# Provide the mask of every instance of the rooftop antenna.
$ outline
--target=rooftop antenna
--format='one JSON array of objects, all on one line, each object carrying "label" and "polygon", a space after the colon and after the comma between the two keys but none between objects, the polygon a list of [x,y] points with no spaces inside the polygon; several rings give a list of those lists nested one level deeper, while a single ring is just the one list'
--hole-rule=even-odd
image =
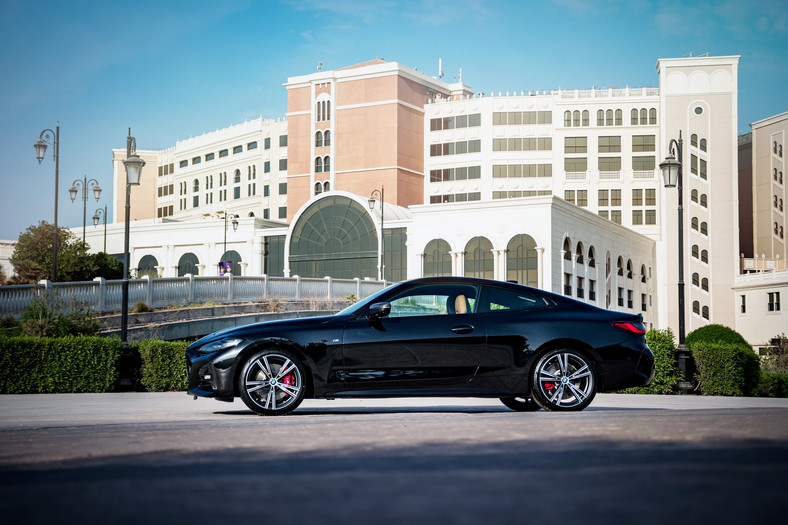
[{"label": "rooftop antenna", "polygon": [[317,71],[321,71],[322,69],[323,64],[322,62],[318,62],[317,65]]},{"label": "rooftop antenna", "polygon": [[442,58],[439,58],[439,72],[438,76],[439,78],[443,78],[444,74],[442,68]]},{"label": "rooftop antenna", "polygon": [[459,71],[459,78],[458,82],[461,83],[462,83],[462,69],[460,66]]}]

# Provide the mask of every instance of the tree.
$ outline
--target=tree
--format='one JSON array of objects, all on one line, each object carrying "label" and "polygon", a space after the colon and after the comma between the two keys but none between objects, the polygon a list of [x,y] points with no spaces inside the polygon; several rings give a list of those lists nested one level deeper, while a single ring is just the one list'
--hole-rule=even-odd
[{"label": "tree", "polygon": [[[65,228],[58,228],[58,260],[57,281],[87,281],[99,276],[112,279],[122,278],[122,268],[117,261],[113,262],[108,254],[89,254],[87,245]],[[43,279],[51,279],[54,225],[42,220],[38,225],[29,227],[20,235],[10,262],[14,265],[17,276],[16,283],[33,283]]]}]

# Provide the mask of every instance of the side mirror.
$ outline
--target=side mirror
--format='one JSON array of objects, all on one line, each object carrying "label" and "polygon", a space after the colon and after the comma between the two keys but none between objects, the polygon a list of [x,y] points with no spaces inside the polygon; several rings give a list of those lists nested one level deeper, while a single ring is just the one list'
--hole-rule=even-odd
[{"label": "side mirror", "polygon": [[390,314],[391,306],[390,302],[384,302],[380,303],[375,303],[370,306],[368,312],[368,318],[372,320],[373,319],[379,319],[387,316]]}]

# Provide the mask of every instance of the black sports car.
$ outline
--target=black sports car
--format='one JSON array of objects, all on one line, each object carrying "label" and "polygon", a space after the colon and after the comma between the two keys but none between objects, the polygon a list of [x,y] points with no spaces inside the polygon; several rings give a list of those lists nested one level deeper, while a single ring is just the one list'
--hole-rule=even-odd
[{"label": "black sports car", "polygon": [[426,396],[465,396],[498,398],[513,410],[582,410],[590,404],[596,393],[649,384],[654,375],[654,357],[646,343],[642,316],[609,311],[544,291],[510,283],[472,278],[434,277],[402,282],[391,286],[331,316],[258,323],[216,332],[189,345],[186,354],[189,394],[229,401],[240,396],[249,408],[260,415],[281,415],[292,411],[306,398]]}]

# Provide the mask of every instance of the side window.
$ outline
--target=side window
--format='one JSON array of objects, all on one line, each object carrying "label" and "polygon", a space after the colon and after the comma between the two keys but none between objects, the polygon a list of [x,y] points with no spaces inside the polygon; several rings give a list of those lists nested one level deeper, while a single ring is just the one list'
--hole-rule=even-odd
[{"label": "side window", "polygon": [[433,284],[416,287],[406,291],[390,301],[391,307],[389,317],[429,316],[438,315],[457,315],[473,313],[476,307],[478,291],[477,287],[470,285],[448,284]]},{"label": "side window", "polygon": [[518,311],[549,306],[548,301],[541,297],[514,290],[492,287],[484,287],[478,311],[482,312]]}]

